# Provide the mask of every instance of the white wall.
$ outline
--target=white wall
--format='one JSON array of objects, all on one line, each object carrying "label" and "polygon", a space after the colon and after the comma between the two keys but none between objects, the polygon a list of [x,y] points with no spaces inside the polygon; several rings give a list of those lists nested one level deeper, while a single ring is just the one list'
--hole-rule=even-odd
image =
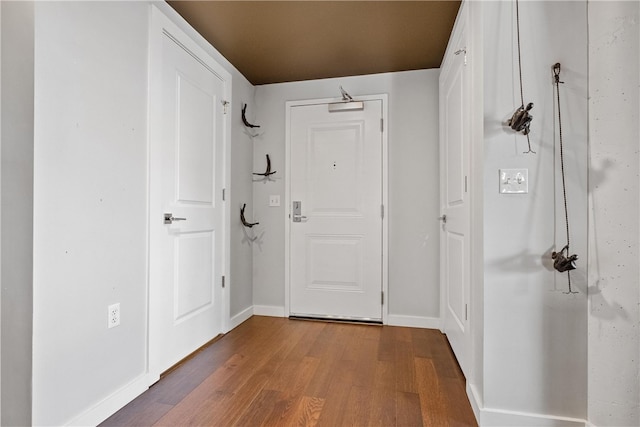
[{"label": "white wall", "polygon": [[339,97],[339,85],[343,86],[352,96],[387,93],[389,97],[389,207],[389,314],[402,322],[405,315],[424,324],[439,316],[439,282],[438,123],[438,69],[405,72],[258,86],[256,90],[257,109],[255,120],[261,127],[262,135],[255,138],[254,171],[264,171],[266,153],[270,154],[273,169],[278,171],[273,182],[258,181],[254,184],[253,219],[261,223],[253,229],[257,239],[254,245],[253,278],[254,288],[253,301],[255,306],[284,307],[284,288],[285,206],[268,207],[268,196],[279,194],[284,201],[285,113],[285,101]]},{"label": "white wall", "polygon": [[[33,388],[33,423],[39,425],[60,425],[71,422],[94,425],[119,408],[112,404],[143,382],[146,370],[147,312],[147,75],[149,4],[144,2],[38,2],[35,8],[35,81],[35,150],[35,197],[21,197],[34,205]],[[234,181],[228,193],[234,197],[251,198],[251,181],[233,176],[238,169],[251,170],[252,150],[245,136],[241,133],[239,102],[252,99],[253,87],[166,4],[157,5],[233,74],[231,174]],[[231,269],[228,273],[232,314],[251,306],[251,276],[242,267],[251,264],[251,254],[231,218]],[[106,306],[115,302],[121,303],[122,324],[111,330],[106,328]],[[31,343],[31,333],[24,333],[22,339]],[[31,374],[30,370],[22,380],[28,384]],[[28,406],[29,398],[25,397],[22,404]],[[7,211],[3,200],[3,220]],[[24,315],[31,319],[30,309]]]},{"label": "white wall", "polygon": [[251,137],[245,132],[245,128],[241,119],[241,110],[244,103],[248,104],[248,110],[254,107],[255,88],[236,70],[233,76],[232,124],[232,140],[231,155],[232,159],[231,180],[228,201],[230,205],[231,249],[231,268],[229,285],[231,294],[230,309],[231,316],[236,322],[244,320],[243,312],[251,308],[253,304],[253,259],[252,242],[247,237],[245,229],[240,220],[239,211],[243,203],[250,205],[253,197],[252,167],[254,146]]},{"label": "white wall", "polygon": [[638,246],[640,209],[639,178],[640,169],[639,96],[640,77],[639,58],[639,2],[589,2],[589,61],[590,171],[589,182],[590,198],[589,269],[588,354],[588,419],[595,426],[640,426],[640,275]]},{"label": "white wall", "polygon": [[[483,396],[485,411],[483,422],[488,425],[521,422],[526,418],[511,418],[503,416],[507,410],[521,415],[531,414],[548,419],[559,417],[586,419],[587,321],[586,317],[587,215],[587,10],[585,1],[520,2],[522,54],[525,103],[534,102],[531,138],[536,155],[526,154],[526,138],[505,129],[503,123],[520,104],[515,27],[515,3],[510,1],[482,2],[484,17],[484,231],[484,361]],[[571,252],[579,254],[578,269],[572,273],[573,288],[578,294],[568,295],[566,274],[554,273],[550,255],[552,250],[560,250],[566,243],[558,153],[559,147],[556,110],[551,67],[557,62],[562,63],[561,99],[571,233]],[[498,172],[499,168],[529,168],[529,193],[525,195],[501,195],[498,191]]]},{"label": "white wall", "polygon": [[31,421],[31,363],[33,242],[33,107],[34,13],[33,4],[24,2],[1,2],[2,18],[0,27],[2,32],[1,109],[2,113],[1,156],[1,231],[0,251],[2,255],[1,298],[1,367],[2,383],[0,396],[2,417],[0,425],[29,425]]},{"label": "white wall", "polygon": [[[144,373],[146,369],[147,267],[147,71],[148,5],[139,1],[128,4],[79,2],[57,3],[43,2],[36,5],[35,84],[34,287],[33,422],[37,425],[61,425]],[[106,327],[107,305],[121,303],[122,324],[113,330]]]},{"label": "white wall", "polygon": [[[1,312],[2,290],[2,252],[1,248],[2,236],[2,229],[1,225],[2,211],[1,207],[2,205],[2,190],[2,165],[1,161],[2,157],[2,109],[1,107],[2,93],[2,32],[0,29],[0,332],[2,321]],[[2,350],[2,341],[0,338],[0,384],[2,384],[2,364],[1,360]],[[0,424],[2,421],[1,389],[0,385]],[[0,5],[0,24],[2,21],[2,8]]]},{"label": "white wall", "polygon": [[[1,225],[2,211],[1,207],[2,193],[1,189],[2,187],[2,165],[1,161],[2,157],[2,110],[1,106],[2,94],[2,33],[0,29],[0,332],[2,322],[1,311],[2,291],[1,293],[2,285],[2,252],[1,248],[2,236],[2,229]],[[2,350],[2,341],[0,338],[0,384],[2,384],[2,364],[1,360]],[[2,419],[1,390],[1,385],[0,388],[0,424]],[[2,8],[0,5],[0,24],[2,21]]]}]

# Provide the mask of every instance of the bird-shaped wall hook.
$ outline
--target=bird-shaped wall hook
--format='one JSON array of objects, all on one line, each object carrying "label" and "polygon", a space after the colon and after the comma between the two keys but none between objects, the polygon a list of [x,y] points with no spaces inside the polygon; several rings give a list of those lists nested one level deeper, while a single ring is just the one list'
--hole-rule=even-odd
[{"label": "bird-shaped wall hook", "polygon": [[522,132],[524,135],[528,135],[530,131],[530,124],[533,118],[529,112],[533,107],[533,103],[529,103],[526,107],[523,105],[516,110],[512,116],[507,122],[507,125],[517,132]]},{"label": "bird-shaped wall hook", "polygon": [[353,97],[346,92],[340,84],[339,89],[340,89],[343,101],[348,102],[349,102],[353,101]]}]

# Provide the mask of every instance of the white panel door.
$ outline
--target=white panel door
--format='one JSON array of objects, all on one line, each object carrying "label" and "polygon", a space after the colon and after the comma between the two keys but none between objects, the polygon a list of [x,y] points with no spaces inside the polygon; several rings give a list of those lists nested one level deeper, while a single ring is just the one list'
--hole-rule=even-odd
[{"label": "white panel door", "polygon": [[[443,216],[441,232],[441,279],[443,283],[443,328],[462,370],[466,374],[469,347],[468,304],[470,276],[470,246],[469,239],[470,211],[468,185],[470,125],[469,114],[470,101],[469,96],[467,60],[465,50],[460,50],[456,56],[451,52],[444,62],[440,77],[440,131],[441,211]],[[466,45],[464,20],[459,18],[452,40],[453,44],[463,49]]]},{"label": "white panel door", "polygon": [[381,128],[382,100],[364,101],[364,110],[354,111],[329,112],[327,104],[292,106],[290,116],[290,201],[300,203],[301,222],[295,222],[292,214],[290,220],[290,314],[300,316],[382,320],[381,294],[382,290],[382,133]]},{"label": "white panel door", "polygon": [[[223,250],[223,211],[220,197],[223,179],[223,153],[224,123],[222,98],[226,84],[198,54],[188,49],[168,33],[164,31],[157,63],[159,70],[156,104],[150,107],[157,110],[158,119],[152,122],[151,136],[150,193],[150,362],[153,372],[161,373],[222,332],[222,302],[220,287]],[[166,214],[171,214],[175,219],[169,223],[164,222]]]}]

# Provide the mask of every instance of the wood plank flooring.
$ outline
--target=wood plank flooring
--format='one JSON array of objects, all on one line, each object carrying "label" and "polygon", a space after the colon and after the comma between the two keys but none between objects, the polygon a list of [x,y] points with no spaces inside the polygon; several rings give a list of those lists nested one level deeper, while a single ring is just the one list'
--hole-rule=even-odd
[{"label": "wood plank flooring", "polygon": [[436,330],[304,321],[254,316],[216,342],[203,348],[162,377],[158,383],[104,422],[102,426],[366,426],[477,426],[465,390],[465,380],[443,335]]}]

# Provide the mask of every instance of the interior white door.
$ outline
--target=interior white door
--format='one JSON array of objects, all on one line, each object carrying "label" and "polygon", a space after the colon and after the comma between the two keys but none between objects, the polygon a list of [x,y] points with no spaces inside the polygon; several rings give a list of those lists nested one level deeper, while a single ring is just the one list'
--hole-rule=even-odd
[{"label": "interior white door", "polygon": [[[382,320],[382,178],[383,148],[381,122],[382,100],[364,101],[364,110],[329,112],[326,104],[292,106],[290,113],[290,198],[292,202],[290,220],[290,256],[289,263],[290,315],[308,317]],[[299,222],[292,208],[294,203],[300,203]]]},{"label": "interior white door", "polygon": [[[220,286],[223,249],[223,210],[220,196],[223,180],[224,114],[222,101],[226,84],[198,53],[190,50],[173,35],[165,31],[162,36],[162,42],[158,56],[158,93],[151,111],[159,116],[152,123],[150,147],[150,362],[152,371],[162,372],[222,332],[222,302]],[[167,216],[175,218],[166,221]]]},{"label": "interior white door", "polygon": [[466,41],[464,19],[458,19],[452,40],[454,48],[445,59],[440,76],[440,142],[441,202],[442,221],[441,234],[441,278],[443,285],[443,328],[462,370],[466,374],[469,345],[469,326],[468,305],[470,274],[470,245],[469,241],[470,211],[468,185],[470,126],[470,96],[467,63]]}]

